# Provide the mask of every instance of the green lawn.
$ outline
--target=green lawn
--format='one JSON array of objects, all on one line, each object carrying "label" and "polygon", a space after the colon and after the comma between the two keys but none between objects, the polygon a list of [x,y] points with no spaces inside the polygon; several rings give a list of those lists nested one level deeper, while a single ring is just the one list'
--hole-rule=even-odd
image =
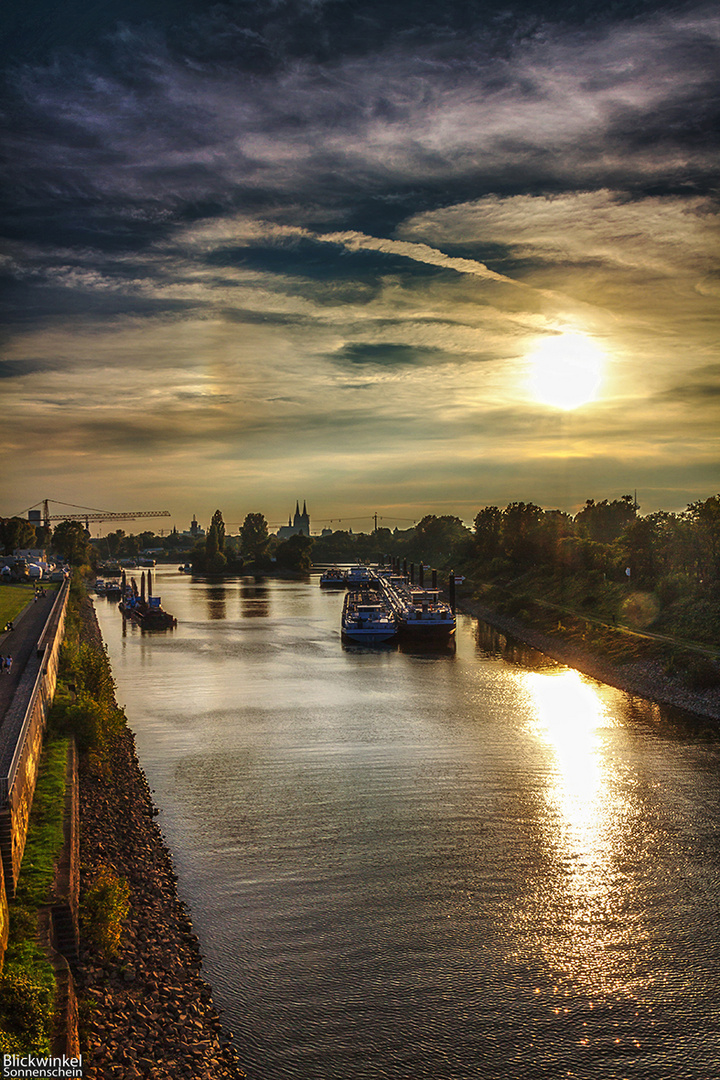
[{"label": "green lawn", "polygon": [[0,584],[0,633],[8,620],[16,618],[26,605],[33,600],[35,585],[29,582]]}]

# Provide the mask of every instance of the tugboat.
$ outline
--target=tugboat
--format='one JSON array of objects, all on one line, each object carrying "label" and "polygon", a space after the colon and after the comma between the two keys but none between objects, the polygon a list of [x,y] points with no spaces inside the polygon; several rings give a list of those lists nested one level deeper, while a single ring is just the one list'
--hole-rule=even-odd
[{"label": "tugboat", "polygon": [[398,631],[395,617],[381,596],[372,590],[365,589],[348,592],[345,597],[342,615],[342,628],[341,632],[343,640],[368,645],[376,645],[383,644],[393,639]]}]

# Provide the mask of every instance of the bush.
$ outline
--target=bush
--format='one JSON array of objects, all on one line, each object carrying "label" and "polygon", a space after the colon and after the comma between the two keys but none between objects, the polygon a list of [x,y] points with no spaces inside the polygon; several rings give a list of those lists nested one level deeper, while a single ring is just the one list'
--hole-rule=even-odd
[{"label": "bush", "polygon": [[49,1049],[49,1039],[54,1007],[54,995],[52,987],[39,985],[23,973],[4,974],[0,979],[0,1053],[27,1053],[29,1048],[42,1052]]},{"label": "bush", "polygon": [[130,909],[129,900],[130,888],[128,882],[122,879],[109,867],[102,867],[87,888],[81,901],[81,912],[84,930],[89,940],[109,958],[116,956],[119,949],[123,921],[127,918]]}]

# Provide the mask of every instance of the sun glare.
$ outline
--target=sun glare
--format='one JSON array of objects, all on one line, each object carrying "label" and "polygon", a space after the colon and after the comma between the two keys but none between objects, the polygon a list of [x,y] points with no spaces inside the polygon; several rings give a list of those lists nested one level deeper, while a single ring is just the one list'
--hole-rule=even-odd
[{"label": "sun glare", "polygon": [[537,400],[545,404],[564,410],[571,410],[596,399],[601,380],[604,356],[592,340],[581,334],[566,333],[543,341],[531,355],[530,387]]}]

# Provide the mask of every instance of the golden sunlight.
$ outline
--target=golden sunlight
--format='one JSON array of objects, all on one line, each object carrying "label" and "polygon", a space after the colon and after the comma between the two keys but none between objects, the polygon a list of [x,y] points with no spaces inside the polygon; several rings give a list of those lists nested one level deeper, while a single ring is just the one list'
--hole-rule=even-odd
[{"label": "golden sunlight", "polygon": [[565,333],[542,340],[531,356],[530,388],[538,401],[563,410],[571,410],[596,399],[601,381],[604,355],[591,339],[580,333]]}]

